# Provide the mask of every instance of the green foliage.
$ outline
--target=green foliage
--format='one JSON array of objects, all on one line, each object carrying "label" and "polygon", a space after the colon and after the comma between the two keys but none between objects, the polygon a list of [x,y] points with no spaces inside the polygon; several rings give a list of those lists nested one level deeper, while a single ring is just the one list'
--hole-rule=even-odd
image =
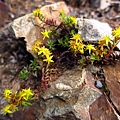
[{"label": "green foliage", "polygon": [[73,28],[70,32],[70,35],[74,35],[75,34],[75,30]]},{"label": "green foliage", "polygon": [[29,61],[32,62],[28,65],[30,66],[25,67],[20,71],[19,75],[18,75],[21,80],[26,80],[24,79],[28,78],[29,75],[37,76],[37,71],[40,67],[39,63],[34,59],[34,60]]},{"label": "green foliage", "polygon": [[91,54],[90,55],[90,62],[93,64],[96,59],[96,55],[93,53]]},{"label": "green foliage", "polygon": [[22,81],[23,80],[27,78],[29,76],[30,72],[29,72],[27,67],[24,67],[22,70],[21,72],[20,70],[19,77]]},{"label": "green foliage", "polygon": [[37,76],[37,70],[40,69],[40,65],[39,64],[36,60],[35,58],[34,60],[30,60],[31,64],[30,62],[29,69],[30,73],[34,76]]},{"label": "green foliage", "polygon": [[53,40],[49,40],[51,41],[48,41],[46,45],[49,49],[49,50],[54,51],[55,49],[55,42]]},{"label": "green foliage", "polygon": [[39,64],[36,60],[35,58],[34,60],[30,60],[31,64],[30,62],[29,69],[31,69],[33,71],[35,71],[40,68]]},{"label": "green foliage", "polygon": [[83,65],[84,65],[86,60],[84,59],[86,58],[81,58],[79,61],[80,64]]},{"label": "green foliage", "polygon": [[58,45],[62,47],[68,47],[69,45],[69,43],[67,35],[63,38],[59,39],[58,40]]}]

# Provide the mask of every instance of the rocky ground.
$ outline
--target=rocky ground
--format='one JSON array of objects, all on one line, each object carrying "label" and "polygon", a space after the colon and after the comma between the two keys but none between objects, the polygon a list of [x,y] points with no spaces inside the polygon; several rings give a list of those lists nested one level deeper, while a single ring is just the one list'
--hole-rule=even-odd
[{"label": "rocky ground", "polygon": [[[32,12],[35,8],[44,6],[45,5],[60,1],[61,0],[23,0],[25,1],[17,0],[5,0],[4,2],[0,1],[0,54],[0,110],[5,102],[2,96],[3,96],[2,93],[5,88],[11,88],[15,90],[19,89],[21,86],[27,86],[27,83],[28,84],[39,83],[38,79],[35,79],[33,83],[32,78],[29,82],[24,82],[24,85],[21,85],[22,83],[18,77],[18,73],[20,72],[23,67],[29,64],[31,59],[33,59],[32,55],[26,51],[26,46],[23,38],[16,40],[7,28],[8,23],[12,22],[14,19],[24,15]],[[77,17],[90,18],[94,18],[98,20],[108,22],[112,28],[114,28],[120,25],[120,8],[119,4],[112,3],[112,4],[103,10],[98,9],[100,8],[95,8],[95,6],[86,0],[85,1],[81,0],[80,1],[76,0],[74,2],[65,0],[65,1],[69,6],[70,11],[71,9],[71,14],[77,16]],[[102,66],[104,71],[105,71],[106,77],[106,83],[111,92],[110,96],[110,100],[112,100],[115,104],[115,108],[119,115],[120,115],[120,104],[119,106],[120,98],[117,97],[120,96],[120,90],[119,90],[115,88],[119,88],[120,83],[119,72],[119,63],[108,66]],[[105,116],[106,114],[102,112],[106,110],[104,109],[108,109],[108,112],[112,113],[113,110],[107,105],[108,103],[107,101],[103,101],[103,98],[106,96],[102,96],[98,99],[100,99],[100,104],[96,102],[94,106],[90,105],[90,114],[94,115],[90,117],[93,119],[91,120],[97,120],[97,116],[99,118],[98,114],[93,114],[96,113],[95,111],[101,115]],[[29,109],[28,107],[25,113],[29,115],[26,115],[22,112],[18,112],[12,116],[2,117],[4,116],[0,115],[0,119],[3,120],[32,120],[36,120],[37,119],[35,115],[34,106],[34,105]],[[116,120],[117,118],[112,114],[107,117],[112,120]],[[38,108],[38,104],[35,104],[38,113],[40,112]],[[54,120],[59,118],[53,118],[49,120]],[[102,120],[106,120],[106,118],[102,117]],[[71,116],[68,116],[68,118],[66,116],[66,120]],[[74,117],[71,112],[71,115],[74,119]],[[103,103],[104,107],[101,107]],[[110,81],[111,79],[112,83],[108,81]],[[62,120],[62,118],[58,117]],[[113,86],[110,85],[113,84]]]}]

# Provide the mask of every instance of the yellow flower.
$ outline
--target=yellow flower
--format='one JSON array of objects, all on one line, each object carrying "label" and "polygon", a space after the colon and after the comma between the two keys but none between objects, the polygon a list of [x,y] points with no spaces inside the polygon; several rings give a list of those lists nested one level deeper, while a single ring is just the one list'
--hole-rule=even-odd
[{"label": "yellow flower", "polygon": [[120,25],[119,27],[112,31],[113,36],[116,37],[120,38]]},{"label": "yellow flower", "polygon": [[107,53],[107,49],[100,48],[99,52],[101,57],[101,58]]},{"label": "yellow flower", "polygon": [[10,109],[10,105],[9,105],[4,108],[3,109],[3,113],[5,116],[8,112],[8,114],[13,113]]},{"label": "yellow flower", "polygon": [[47,56],[46,57],[52,54],[49,49],[45,48],[44,52],[43,50],[43,55]]},{"label": "yellow flower", "polygon": [[79,34],[74,34],[72,38],[69,39],[73,39],[77,41],[75,42],[82,42],[81,35]]},{"label": "yellow flower", "polygon": [[55,62],[52,60],[53,56],[47,56],[46,59],[42,60],[45,61],[49,64],[48,65],[52,62]]},{"label": "yellow flower", "polygon": [[86,50],[89,50],[89,55],[91,52],[91,50],[96,50],[94,46],[95,45],[89,44],[86,46]]},{"label": "yellow flower", "polygon": [[42,54],[43,52],[44,54],[45,48],[46,50],[45,46],[41,47],[39,49],[38,55]]},{"label": "yellow flower", "polygon": [[40,17],[38,16],[42,15],[42,13],[40,9],[38,8],[34,10],[33,13],[35,17]]},{"label": "yellow flower", "polygon": [[109,36],[106,36],[102,38],[99,42],[100,44],[100,42],[104,42],[104,45],[107,46],[108,46],[108,43],[113,44],[113,42],[110,38]]},{"label": "yellow flower", "polygon": [[48,48],[45,48],[45,46],[41,47],[39,49],[38,55],[43,54],[43,56],[48,56],[52,54]]},{"label": "yellow flower", "polygon": [[76,53],[79,51],[82,55],[84,53],[84,49],[85,45],[81,42],[76,42],[75,40],[71,40],[73,41],[70,41],[70,48],[74,50],[73,51]]},{"label": "yellow flower", "polygon": [[18,107],[16,105],[12,104],[8,105],[7,106],[3,108],[3,113],[4,115],[13,113],[15,110],[18,110]]},{"label": "yellow flower", "polygon": [[78,51],[82,54],[84,54],[84,49],[85,45],[83,43],[79,43],[78,46]]},{"label": "yellow flower", "polygon": [[77,23],[76,18],[77,17],[71,16],[70,17],[70,18],[72,22],[72,24],[76,24]]},{"label": "yellow flower", "polygon": [[32,47],[32,50],[35,52],[39,52],[40,45],[42,45],[41,41],[37,40]]},{"label": "yellow flower", "polygon": [[65,11],[62,9],[60,12],[61,17],[62,16],[65,15]]},{"label": "yellow flower", "polygon": [[24,100],[28,100],[30,97],[34,95],[33,93],[30,89],[29,87],[28,89],[24,89],[22,90],[23,94],[23,98]]},{"label": "yellow flower", "polygon": [[3,95],[4,93],[4,97],[7,99],[11,98],[12,91],[8,89],[5,89]]},{"label": "yellow flower", "polygon": [[78,49],[76,45],[75,41],[70,41],[70,47],[76,54],[78,51]]},{"label": "yellow flower", "polygon": [[70,43],[70,48],[75,48],[73,47],[77,45],[76,44],[75,40],[71,40]]},{"label": "yellow flower", "polygon": [[18,94],[19,98],[18,96],[19,99],[18,100],[19,103],[20,101],[25,95],[26,94],[22,91],[21,90]]},{"label": "yellow flower", "polygon": [[45,30],[44,32],[40,32],[42,33],[44,37],[43,36],[43,41],[45,38],[49,38],[50,36],[51,31],[49,30]]},{"label": "yellow flower", "polygon": [[34,45],[39,47],[42,43],[41,42],[40,40],[36,40],[34,44]]},{"label": "yellow flower", "polygon": [[99,45],[97,46],[101,47],[99,48],[103,50],[104,49],[104,45],[105,46],[107,45],[104,43],[105,42],[100,40],[98,43]]},{"label": "yellow flower", "polygon": [[39,47],[35,45],[32,46],[32,51],[37,52],[39,52]]}]

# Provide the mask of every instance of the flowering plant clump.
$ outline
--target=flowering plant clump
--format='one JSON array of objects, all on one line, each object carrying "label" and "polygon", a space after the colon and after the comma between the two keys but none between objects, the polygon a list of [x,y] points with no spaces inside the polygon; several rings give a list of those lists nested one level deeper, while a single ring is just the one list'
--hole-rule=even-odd
[{"label": "flowering plant clump", "polygon": [[[55,61],[52,60],[54,56],[52,54],[52,50],[53,52],[56,48],[57,47],[61,47],[65,48],[69,47],[69,39],[72,34],[75,33],[74,29],[70,29],[75,27],[76,22],[76,18],[73,16],[67,17],[65,14],[64,10],[63,9],[60,13],[61,22],[62,21],[59,27],[61,28],[58,28],[58,25],[57,27],[54,20],[49,20],[45,18],[40,10],[41,9],[37,9],[33,11],[33,13],[35,17],[39,17],[40,20],[46,24],[48,24],[52,30],[49,30],[44,28],[44,31],[41,32],[42,36],[43,34],[43,39],[41,40],[37,40],[32,47],[32,50],[39,56],[43,59],[43,61],[47,63],[47,66],[51,65],[49,64]],[[48,40],[48,38],[52,40],[47,41],[46,45],[43,45],[43,42],[47,37]],[[51,27],[52,25],[52,29]],[[42,27],[43,29],[43,26]]]},{"label": "flowering plant clump", "polygon": [[[51,30],[46,30],[44,27],[45,31],[40,33],[43,35],[43,41],[44,39],[48,38],[51,39],[47,42],[46,46],[41,46],[42,42],[42,39],[40,42],[39,40],[39,45],[37,44],[37,40],[33,46],[33,51],[37,53],[42,57],[45,58],[42,60],[46,62],[50,65],[51,62],[55,62],[51,59],[54,57],[54,53],[53,56],[51,51],[57,50],[59,48],[63,49],[64,47],[65,49],[66,50],[70,50],[68,51],[72,52],[76,57],[78,54],[81,55],[80,61],[83,61],[89,63],[93,63],[96,61],[100,61],[105,59],[109,59],[111,53],[112,55],[113,51],[113,50],[117,43],[120,39],[120,27],[119,27],[112,31],[113,38],[111,40],[110,36],[105,36],[100,40],[96,43],[83,42],[85,41],[83,39],[82,41],[81,35],[80,35],[75,27],[76,23],[77,23],[76,18],[75,16],[66,16],[65,11],[63,10],[60,11],[60,16],[61,24],[57,26],[56,27],[55,22],[51,22],[55,24],[49,24],[50,22],[50,20],[44,20],[46,19],[40,10],[37,9],[33,11],[34,16],[37,17],[46,24],[50,25],[50,28],[52,25],[53,29]],[[53,19],[52,21],[54,21]],[[43,18],[45,19],[42,19]]]},{"label": "flowering plant clump", "polygon": [[84,49],[85,45],[82,41],[80,34],[73,34],[72,38],[69,38],[73,40],[70,40],[70,46],[69,44],[70,49],[74,51],[74,53],[78,53],[78,52],[82,54],[84,54]]},{"label": "flowering plant clump", "polygon": [[5,89],[3,94],[5,99],[8,103],[8,105],[4,107],[2,111],[4,115],[13,113],[14,111],[18,110],[19,106],[22,106],[23,109],[25,106],[31,105],[31,103],[34,99],[34,94],[30,88],[26,89],[22,89],[22,90],[18,92],[18,91],[14,93],[11,91],[13,90]]},{"label": "flowering plant clump", "polygon": [[43,59],[43,61],[47,62],[47,65],[50,65],[51,62],[55,62],[51,59],[53,58],[52,54],[49,49],[44,46],[41,46],[41,42],[40,41],[36,41],[34,45],[32,46],[32,50],[42,57]]},{"label": "flowering plant clump", "polygon": [[[51,78],[50,74],[55,72],[50,71],[50,68],[48,70],[48,66],[49,68],[52,62],[54,67],[56,67],[56,63],[59,65],[60,64],[67,61],[70,62],[66,65],[72,65],[72,59],[73,60],[77,60],[73,62],[74,64],[78,64],[79,63],[80,65],[93,64],[97,62],[103,62],[107,60],[111,60],[111,55],[114,51],[114,49],[120,40],[120,27],[119,27],[112,31],[112,38],[109,36],[105,36],[97,42],[96,43],[86,42],[82,39],[82,35],[78,33],[78,31],[75,27],[77,23],[76,17],[74,16],[68,16],[66,15],[64,10],[61,10],[59,15],[61,22],[58,26],[55,20],[51,19],[46,19],[40,9],[37,9],[33,11],[34,18],[41,22],[38,26],[42,29],[41,33],[42,37],[41,40],[36,40],[32,47],[32,49],[38,56],[38,58],[42,59],[45,64],[45,66],[40,66],[36,60],[30,62],[32,63],[27,67],[24,67],[22,71],[19,74],[20,79],[25,79],[31,74],[36,77],[38,77],[37,70],[41,70],[41,74],[42,74],[41,78],[41,82],[43,86],[43,87],[47,88],[49,87],[48,80],[52,81]],[[14,93],[12,90],[6,89],[4,91],[4,98],[7,100],[8,104],[7,106],[3,108],[3,113],[4,115],[13,113],[15,111],[19,109],[19,106],[22,106],[23,108],[28,105],[31,105],[31,103],[34,99],[34,94],[30,88],[26,89],[23,89]],[[46,29],[45,25],[49,26],[50,29]],[[70,58],[72,57],[73,59]]]}]

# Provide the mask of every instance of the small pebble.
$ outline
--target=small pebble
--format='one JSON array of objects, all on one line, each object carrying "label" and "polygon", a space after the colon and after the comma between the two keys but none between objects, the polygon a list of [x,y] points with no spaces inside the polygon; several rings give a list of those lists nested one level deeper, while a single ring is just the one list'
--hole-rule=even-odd
[{"label": "small pebble", "polygon": [[4,58],[1,58],[0,60],[0,64],[1,62],[3,65],[4,61]]},{"label": "small pebble", "polygon": [[12,59],[10,62],[14,64],[17,62],[15,59]]},{"label": "small pebble", "polygon": [[96,80],[98,81],[95,81],[95,87],[99,89],[103,88],[103,85],[101,81],[100,80]]},{"label": "small pebble", "polygon": [[19,54],[18,57],[19,60],[22,60],[23,59],[23,55],[21,54]]},{"label": "small pebble", "polygon": [[4,104],[6,101],[3,97],[0,101],[0,105]]}]

